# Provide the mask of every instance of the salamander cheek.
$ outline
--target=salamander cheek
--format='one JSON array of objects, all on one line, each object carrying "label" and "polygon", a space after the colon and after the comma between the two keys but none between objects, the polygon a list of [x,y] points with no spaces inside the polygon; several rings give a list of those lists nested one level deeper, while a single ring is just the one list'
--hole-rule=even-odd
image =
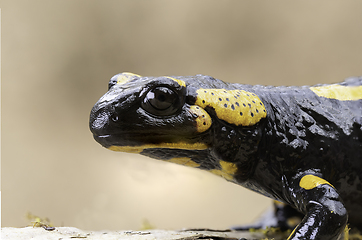
[{"label": "salamander cheek", "polygon": [[193,117],[195,117],[194,121],[195,121],[197,132],[203,132],[209,129],[212,123],[212,120],[209,114],[202,108],[198,106],[194,105],[193,105],[191,106],[190,107],[190,112],[191,112]]}]

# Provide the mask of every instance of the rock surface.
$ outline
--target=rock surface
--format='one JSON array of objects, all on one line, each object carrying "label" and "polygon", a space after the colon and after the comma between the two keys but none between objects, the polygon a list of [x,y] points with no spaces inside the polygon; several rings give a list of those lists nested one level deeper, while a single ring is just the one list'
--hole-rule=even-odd
[{"label": "rock surface", "polygon": [[183,230],[179,231],[167,230],[155,230],[133,231],[128,231],[124,230],[120,231],[85,231],[72,227],[57,227],[53,230],[49,231],[41,227],[37,227],[13,228],[7,227],[1,229],[1,239],[4,240],[8,239],[15,240],[41,239],[52,240],[81,239],[94,240],[114,240],[118,239],[125,240],[168,240],[183,240],[212,239],[223,240],[254,239],[265,239],[265,235],[261,233],[238,232],[234,231],[199,230]]}]

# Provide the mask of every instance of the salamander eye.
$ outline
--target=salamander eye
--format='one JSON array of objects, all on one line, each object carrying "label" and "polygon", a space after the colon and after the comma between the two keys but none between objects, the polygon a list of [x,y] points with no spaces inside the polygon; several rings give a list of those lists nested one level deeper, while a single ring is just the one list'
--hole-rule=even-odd
[{"label": "salamander eye", "polygon": [[153,114],[162,116],[174,114],[178,109],[179,102],[179,98],[177,94],[172,90],[166,87],[156,87],[148,92],[143,100],[142,105],[143,108],[147,111]]}]

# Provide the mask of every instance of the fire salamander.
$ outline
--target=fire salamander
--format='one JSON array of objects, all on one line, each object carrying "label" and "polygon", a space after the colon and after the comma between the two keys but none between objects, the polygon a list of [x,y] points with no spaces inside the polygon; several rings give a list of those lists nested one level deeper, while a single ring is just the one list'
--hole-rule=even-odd
[{"label": "fire salamander", "polygon": [[[350,78],[339,84],[295,87],[275,87],[254,85],[232,84],[203,75],[185,76],[142,77],[131,73],[120,73],[111,78],[108,91],[94,106],[90,115],[90,128],[96,141],[109,150],[137,153],[153,158],[205,170],[285,204],[285,209],[290,209],[279,216],[286,216],[292,208],[304,216],[300,222],[293,230],[288,239],[338,239],[347,225],[362,230],[362,77]],[[277,222],[279,226],[285,227],[286,220],[281,217]]]}]

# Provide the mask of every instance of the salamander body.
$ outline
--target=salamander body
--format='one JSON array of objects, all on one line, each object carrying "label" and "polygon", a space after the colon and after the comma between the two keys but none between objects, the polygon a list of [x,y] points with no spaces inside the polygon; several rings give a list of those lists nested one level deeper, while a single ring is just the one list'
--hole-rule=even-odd
[{"label": "salamander body", "polygon": [[[144,77],[129,73],[122,73],[114,76],[109,83],[109,90],[93,107],[90,117],[90,128],[96,141],[110,150],[138,153],[153,158],[205,170],[292,207],[304,216],[300,223],[295,227],[288,239],[338,239],[347,223],[362,231],[362,77],[350,78],[339,84],[295,87],[275,87],[226,83],[205,75],[187,76]],[[285,220],[279,218],[278,223],[282,228],[286,226]]]}]

